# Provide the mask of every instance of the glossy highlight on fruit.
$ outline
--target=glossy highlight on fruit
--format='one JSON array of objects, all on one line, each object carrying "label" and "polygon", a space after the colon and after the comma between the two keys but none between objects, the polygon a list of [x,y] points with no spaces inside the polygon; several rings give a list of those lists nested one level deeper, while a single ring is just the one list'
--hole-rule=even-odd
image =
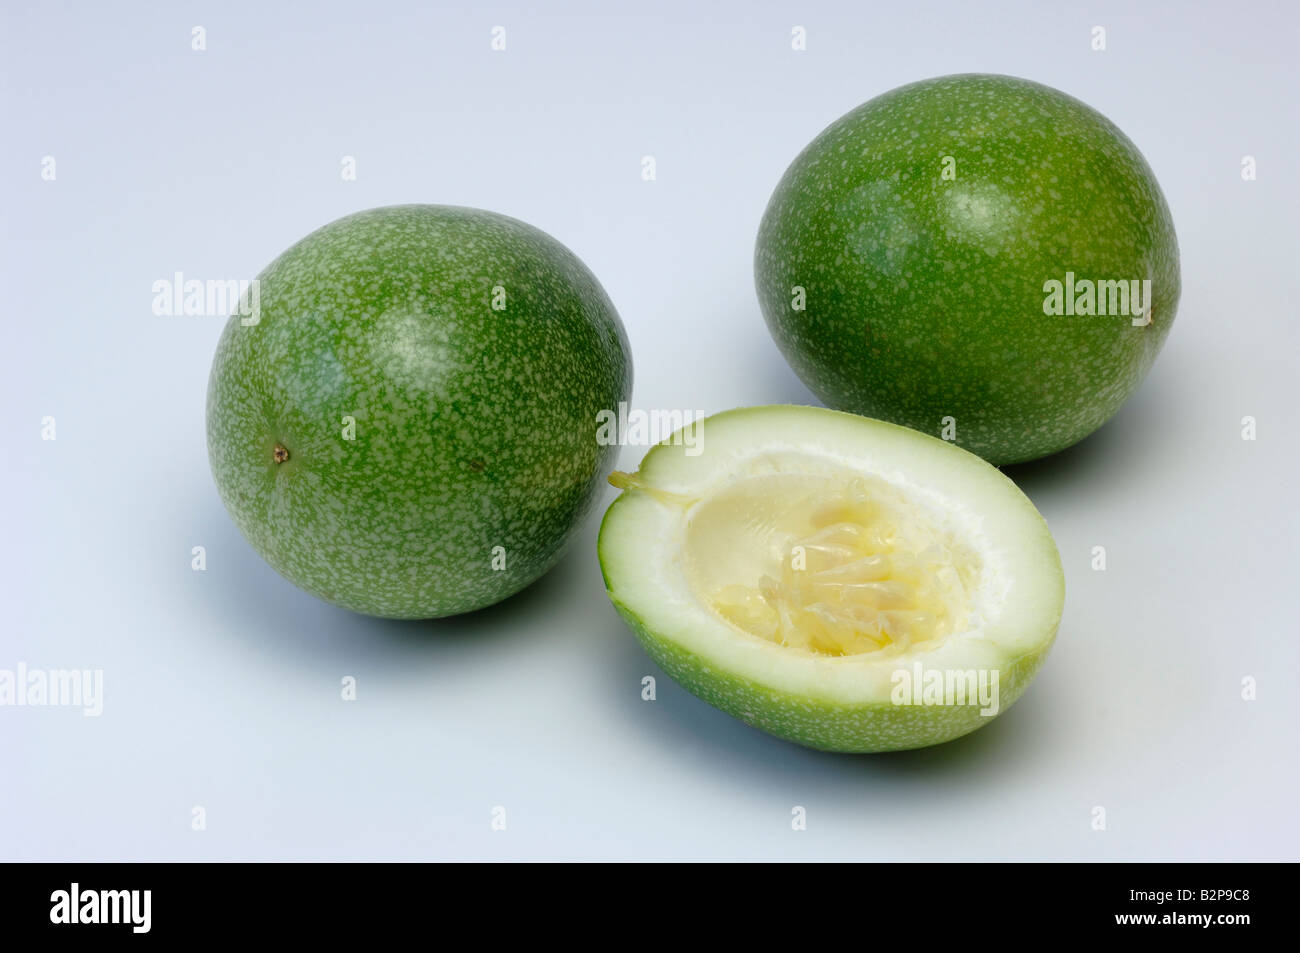
[{"label": "glossy highlight on fruit", "polygon": [[1082,102],[1049,87],[1006,76],[971,74],[940,77],[904,86],[869,101],[832,124],[795,159],[774,192],[760,226],[755,253],[756,287],[768,328],[797,374],[830,407],[880,418],[946,438],[1000,465],[1051,455],[1087,436],[1113,416],[1146,376],[1173,323],[1180,293],[1178,248],[1171,216],[1154,174],[1134,144],[1109,120]]},{"label": "glossy highlight on fruit", "polygon": [[938,439],[896,425],[821,408],[773,406],[728,411],[698,423],[703,451],[692,456],[685,442],[668,440],[649,451],[636,474],[614,474],[610,481],[624,490],[604,515],[598,551],[608,595],[655,663],[692,693],[752,726],[802,745],[838,752],[875,752],[924,747],[960,737],[986,724],[1023,694],[1054,641],[1065,601],[1060,556],[1043,519],[1016,485],[985,460]]},{"label": "glossy highlight on fruit", "polygon": [[206,401],[210,466],[224,504],[244,536],[272,567],[309,593],[357,612],[393,618],[429,618],[465,612],[495,603],[531,583],[553,564],[590,504],[618,449],[597,439],[597,414],[629,398],[632,369],[626,337],[614,307],[592,273],[566,248],[531,225],[494,213],[457,206],[409,205],[374,209],[340,219],[307,236],[276,259],[258,278],[258,308],[231,316],[216,351]]}]

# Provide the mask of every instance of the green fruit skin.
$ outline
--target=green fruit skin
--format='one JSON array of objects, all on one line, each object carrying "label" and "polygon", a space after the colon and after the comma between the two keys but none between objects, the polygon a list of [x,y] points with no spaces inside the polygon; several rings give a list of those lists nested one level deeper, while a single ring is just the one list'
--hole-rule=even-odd
[{"label": "green fruit skin", "polygon": [[[409,204],[361,212],[328,224],[288,249],[260,275],[260,321],[247,327],[233,314],[218,344],[207,395],[207,436],[211,469],[222,499],[241,532],[272,567],[298,586],[332,603],[366,614],[394,618],[431,618],[466,612],[496,603],[537,579],[557,560],[613,464],[618,447],[597,442],[597,413],[629,398],[632,376],[628,342],[614,307],[592,273],[560,243],[525,223],[483,210]],[[288,460],[275,462],[276,444],[288,449]]]},{"label": "green fruit skin", "polygon": [[[1144,378],[1171,328],[1180,294],[1178,248],[1170,212],[1151,170],[1133,143],[1110,121],[1083,103],[1049,87],[1006,76],[971,74],[935,78],[895,89],[857,108],[827,128],[795,160],[775,190],[760,226],[755,253],[756,287],[768,328],[797,374],[827,405],[938,434],[950,416],[956,424],[956,443],[998,465],[1024,461],[1054,453],[1084,438],[1112,417]],[[1065,281],[1066,271],[1089,281],[1151,279],[1151,324],[1134,327],[1129,316],[1045,315],[1045,281]],[[793,308],[796,286],[806,289],[805,310]]]},{"label": "green fruit skin", "polygon": [[1052,638],[1039,650],[999,669],[999,705],[997,715],[981,716],[979,706],[934,706],[882,704],[851,706],[780,692],[705,664],[700,657],[651,632],[638,616],[611,595],[611,600],[652,660],[683,688],[723,712],[779,738],[819,750],[840,753],[875,753],[916,749],[948,742],[985,726],[1009,708],[1025,691],[1048,653]]}]

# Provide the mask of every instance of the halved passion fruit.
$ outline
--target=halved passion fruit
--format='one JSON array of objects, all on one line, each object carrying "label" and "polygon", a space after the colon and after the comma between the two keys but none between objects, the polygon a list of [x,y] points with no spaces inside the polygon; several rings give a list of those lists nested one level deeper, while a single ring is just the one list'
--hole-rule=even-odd
[{"label": "halved passion fruit", "polygon": [[1058,552],[1042,516],[1008,477],[978,457],[926,434],[855,415],[811,407],[771,406],[730,411],[703,420],[689,440],[676,436],[650,450],[637,473],[610,477],[623,491],[606,513],[599,537],[599,556],[609,596],[655,662],[687,689],[714,706],[766,732],[817,749],[848,752],[900,750],[937,744],[968,734],[1011,705],[1031,681],[1055,637],[1064,603],[1064,580]]}]

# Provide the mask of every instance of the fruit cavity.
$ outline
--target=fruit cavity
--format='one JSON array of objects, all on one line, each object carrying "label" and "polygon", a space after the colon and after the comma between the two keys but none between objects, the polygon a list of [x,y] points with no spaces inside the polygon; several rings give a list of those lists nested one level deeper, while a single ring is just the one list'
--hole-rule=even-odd
[{"label": "fruit cavity", "polygon": [[696,506],[687,528],[686,554],[697,591],[720,616],[742,629],[786,647],[834,656],[907,649],[944,639],[965,626],[971,614],[969,591],[979,577],[979,556],[882,479],[838,473],[832,476],[776,475],[736,481]]}]

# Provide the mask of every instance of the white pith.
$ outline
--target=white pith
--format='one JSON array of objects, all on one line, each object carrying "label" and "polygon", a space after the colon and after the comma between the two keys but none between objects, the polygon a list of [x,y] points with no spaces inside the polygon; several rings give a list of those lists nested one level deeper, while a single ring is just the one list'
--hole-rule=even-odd
[{"label": "white pith", "polygon": [[[671,641],[718,670],[779,691],[844,703],[889,703],[893,672],[919,661],[928,669],[1004,669],[1049,643],[1059,620],[1064,593],[1059,558],[1046,526],[1030,502],[1004,475],[978,458],[916,432],[859,417],[814,408],[770,407],[729,412],[703,421],[698,436],[699,455],[689,455],[685,446],[666,443],[650,450],[631,486],[608,514],[601,536],[601,556],[612,598],[637,617],[654,636]],[[871,495],[892,497],[895,514],[927,543],[937,538],[956,548],[956,574],[966,576],[959,586],[943,588],[943,605],[952,610],[952,630],[935,630],[930,638],[893,638],[853,645],[848,655],[788,646],[744,628],[718,611],[716,580],[743,580],[774,561],[796,535],[791,528],[735,535],[738,542],[755,546],[701,546],[699,520],[719,522],[719,500],[757,486],[797,486],[802,482],[834,494],[837,486],[854,485]],[[922,566],[940,570],[955,563],[932,550]],[[767,540],[773,552],[758,552]]]}]

